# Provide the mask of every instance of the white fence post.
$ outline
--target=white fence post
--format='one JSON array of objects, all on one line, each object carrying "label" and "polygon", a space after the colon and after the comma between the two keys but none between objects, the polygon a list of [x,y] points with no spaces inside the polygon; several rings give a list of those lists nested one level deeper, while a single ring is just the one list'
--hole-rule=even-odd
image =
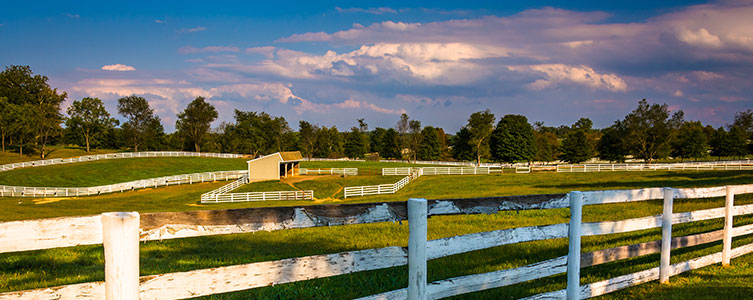
[{"label": "white fence post", "polygon": [[733,226],[733,217],[734,197],[733,186],[726,186],[725,213],[723,239],[722,264],[724,266],[730,266],[731,255],[732,233],[731,233]]},{"label": "white fence post", "polygon": [[409,284],[408,285],[408,300],[423,300],[427,299],[426,287],[427,279],[427,203],[426,199],[420,199],[410,198],[407,204],[409,228],[408,255]]},{"label": "white fence post", "polygon": [[663,284],[669,283],[670,271],[670,255],[671,249],[672,227],[673,202],[674,194],[674,189],[664,187],[664,196],[662,218],[662,236],[661,245],[660,268],[660,276],[659,281]]},{"label": "white fence post", "polygon": [[567,287],[566,294],[568,300],[580,300],[580,271],[581,249],[581,234],[582,212],[582,193],[578,191],[569,192],[570,212],[571,215],[568,234],[569,240],[569,250],[567,258]]},{"label": "white fence post", "polygon": [[105,294],[107,300],[135,300],[139,299],[139,232],[140,218],[138,212],[113,212],[111,213],[102,213],[101,218],[103,233],[103,240],[105,263]]}]

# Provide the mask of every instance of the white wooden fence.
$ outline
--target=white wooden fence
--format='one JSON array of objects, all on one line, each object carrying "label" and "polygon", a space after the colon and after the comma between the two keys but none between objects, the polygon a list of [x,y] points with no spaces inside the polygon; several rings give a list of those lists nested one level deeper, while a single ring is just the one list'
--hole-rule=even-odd
[{"label": "white wooden fence", "polygon": [[69,158],[60,158],[41,160],[31,161],[0,165],[0,171],[5,171],[22,168],[74,163],[110,159],[149,157],[203,157],[226,158],[239,158],[244,155],[238,154],[216,153],[196,152],[172,151],[148,151],[146,152],[127,152],[103,154],[91,155]]},{"label": "white wooden fence", "polygon": [[382,168],[382,175],[386,176],[403,175],[409,175],[417,170],[422,169],[422,175],[471,175],[501,173],[503,168],[499,167],[472,167],[413,167],[391,168]]},{"label": "white wooden fence", "polygon": [[261,201],[294,200],[313,200],[314,198],[312,190],[306,190],[304,191],[283,191],[261,192],[231,193],[206,195],[206,197],[202,194],[201,203],[223,203],[238,202]]},{"label": "white wooden fence", "polygon": [[405,177],[399,181],[393,184],[384,184],[378,185],[364,186],[344,187],[344,198],[362,196],[385,194],[393,194],[417,178],[423,175],[423,168],[418,168],[413,170]]},{"label": "white wooden fence", "polygon": [[299,168],[299,175],[341,175],[354,176],[358,175],[358,168],[333,168],[321,169]]},{"label": "white wooden fence", "polygon": [[[390,247],[302,257],[272,261],[139,277],[138,260],[138,242],[164,239],[161,235],[151,235],[138,227],[139,213],[106,213],[101,216],[73,217],[7,222],[0,223],[0,253],[105,243],[105,282],[91,282],[49,288],[1,293],[0,299],[103,299],[107,294],[109,299],[173,299],[190,298],[291,282],[405,265],[410,265],[408,288],[370,296],[364,299],[441,298],[514,284],[568,272],[568,289],[536,295],[530,299],[573,299],[584,299],[660,278],[662,273],[667,277],[719,262],[729,265],[729,259],[753,252],[753,244],[731,249],[731,237],[753,234],[753,224],[732,228],[732,216],[753,214],[753,205],[733,206],[734,194],[753,193],[753,185],[687,189],[664,189],[656,188],[614,191],[572,192],[566,197],[572,212],[570,223],[514,228],[449,237],[426,241],[426,217],[430,215],[455,214],[448,205],[438,202],[427,208],[426,200],[411,200],[408,206],[410,232],[408,248]],[[516,268],[441,280],[430,283],[426,282],[426,261],[443,257],[504,245],[569,237],[572,252],[568,255]],[[616,221],[581,223],[579,218],[581,205],[620,203],[664,198],[670,209],[673,198],[698,198],[726,196],[725,207],[680,213],[667,210],[661,215]],[[583,285],[579,281],[579,268],[660,252],[668,258],[670,250],[724,240],[724,251],[670,265],[663,257],[660,267]],[[671,234],[671,225],[725,217],[724,230],[674,238],[663,243],[651,242],[582,253],[578,250],[581,236],[621,233],[660,227]],[[234,233],[226,229],[212,230],[212,226],[199,226],[205,229],[194,232],[173,232],[171,238]],[[263,230],[325,226],[330,224],[301,220],[258,229]],[[360,223],[384,221],[371,216]],[[226,227],[241,228],[242,223]],[[304,219],[307,213],[296,211]],[[352,220],[344,224],[359,223]]]},{"label": "white wooden fence", "polygon": [[146,179],[132,181],[108,185],[89,187],[34,187],[10,186],[0,185],[0,197],[72,197],[96,195],[119,192],[129,191],[138,189],[185,184],[237,179],[247,174],[248,170],[235,170],[233,171],[224,171],[197,173],[177,175]]},{"label": "white wooden fence", "polygon": [[716,170],[753,170],[753,165],[748,161],[739,161],[735,162],[710,162],[688,163],[658,164],[588,164],[556,165],[556,172],[601,172],[624,171],[657,171],[661,170],[670,171],[693,171]]},{"label": "white wooden fence", "polygon": [[[109,299],[182,299],[243,290],[252,288],[398,266],[409,264],[409,279],[408,288],[370,296],[365,299],[440,298],[505,286],[568,272],[568,289],[536,295],[529,299],[563,299],[568,295],[573,299],[584,299],[660,278],[664,274],[664,278],[715,263],[729,264],[729,259],[753,252],[753,244],[731,249],[731,237],[753,234],[753,224],[732,228],[732,216],[753,214],[753,204],[734,206],[734,194],[753,193],[753,185],[725,187],[673,189],[652,188],[633,190],[574,192],[552,207],[571,206],[571,223],[514,228],[456,236],[426,241],[426,218],[430,215],[457,214],[450,204],[437,201],[429,207],[424,199],[410,201],[407,212],[410,226],[409,248],[390,247],[293,258],[271,261],[139,277],[138,258],[139,241],[233,233],[250,225],[234,223],[224,227],[199,225],[200,230],[167,230],[164,236],[138,227],[141,216],[137,213],[106,213],[99,216],[72,217],[6,222],[0,223],[0,253],[14,252],[81,245],[104,244],[105,282],[92,282],[29,290],[0,293],[0,299],[104,299],[106,294]],[[425,262],[429,260],[504,245],[568,237],[572,252],[568,255],[516,268],[453,278],[427,283]],[[668,242],[650,242],[583,253],[578,250],[581,236],[621,233],[660,227],[671,235],[671,225],[724,217],[724,230],[673,238]],[[580,223],[580,206],[650,200],[662,198],[665,202],[665,212],[661,215],[624,220],[587,223]],[[660,267],[583,285],[579,281],[579,268],[653,253],[663,253]],[[712,242],[723,240],[723,251],[671,265],[667,264],[670,250]],[[680,213],[670,212],[673,198],[703,198],[726,196],[725,207]],[[316,222],[303,210],[295,209],[293,220],[253,228],[260,230],[330,226],[329,222]],[[383,218],[375,218],[376,209],[367,213],[364,219],[348,219],[339,224],[382,222]],[[176,223],[171,213],[160,213],[164,219],[161,223]],[[473,214],[484,210],[472,209]]]}]

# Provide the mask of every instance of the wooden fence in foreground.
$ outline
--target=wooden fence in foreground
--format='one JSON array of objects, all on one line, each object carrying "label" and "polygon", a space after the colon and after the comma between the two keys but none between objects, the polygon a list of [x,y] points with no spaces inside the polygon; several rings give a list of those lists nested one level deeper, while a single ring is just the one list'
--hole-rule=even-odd
[{"label": "wooden fence in foreground", "polygon": [[244,156],[241,154],[218,153],[196,152],[171,151],[148,151],[144,152],[127,152],[103,154],[91,155],[69,158],[60,158],[41,160],[31,161],[0,165],[0,171],[6,171],[20,168],[44,166],[62,164],[76,163],[108,159],[130,158],[153,157],[202,157],[225,158],[240,158]]},{"label": "wooden fence in foreground", "polygon": [[[408,288],[365,297],[371,299],[388,299],[403,298],[416,299],[439,298],[510,285],[562,273],[568,274],[568,289],[532,296],[536,299],[582,299],[611,292],[634,285],[657,279],[664,281],[673,275],[719,262],[729,264],[729,259],[753,252],[753,244],[731,249],[731,237],[753,233],[753,224],[732,228],[732,216],[753,214],[753,205],[734,206],[733,195],[753,193],[753,185],[726,187],[674,189],[651,188],[632,190],[573,192],[569,194],[535,195],[469,199],[427,200],[422,199],[405,202],[376,203],[160,213],[107,213],[96,216],[58,218],[0,223],[0,253],[94,244],[104,244],[105,281],[83,283],[0,294],[1,299],[182,299],[364,271],[409,265],[409,279]],[[407,249],[399,246],[345,252],[139,277],[138,241],[145,241],[269,230],[369,223],[401,220],[410,219],[409,245]],[[570,255],[516,268],[441,280],[430,283],[426,283],[426,260],[504,245],[557,238],[569,238]],[[426,217],[433,215],[493,213],[503,210],[566,208],[571,207],[571,223],[514,228],[462,235],[426,241]],[[581,206],[588,205],[632,202],[664,198],[664,213],[660,215],[616,221],[581,223]],[[580,268],[652,253],[661,253],[660,267],[583,285],[579,281]],[[623,246],[586,253],[580,251],[580,236],[621,233],[661,227],[664,240]],[[693,246],[723,239],[723,251],[675,264],[668,264],[671,249]],[[724,217],[724,230],[671,238],[671,225]],[[672,200],[680,198],[705,198],[726,196],[725,207],[672,214]]]}]

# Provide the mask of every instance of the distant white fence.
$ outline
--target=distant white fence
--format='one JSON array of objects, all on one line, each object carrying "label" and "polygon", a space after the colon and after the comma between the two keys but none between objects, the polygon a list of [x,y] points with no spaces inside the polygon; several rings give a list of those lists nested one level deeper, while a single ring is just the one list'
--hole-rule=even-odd
[{"label": "distant white fence", "polygon": [[22,168],[74,163],[110,159],[129,158],[152,157],[202,157],[225,158],[239,158],[244,155],[238,154],[216,153],[197,152],[172,151],[148,151],[146,152],[127,152],[91,155],[69,158],[60,158],[23,162],[1,165],[0,166],[0,171],[5,171]]},{"label": "distant white fence", "polygon": [[342,175],[353,176],[358,175],[358,168],[333,168],[321,169],[299,168],[299,175]]},{"label": "distant white fence", "polygon": [[60,187],[36,187],[10,186],[0,185],[0,197],[71,197],[97,195],[109,193],[129,191],[139,189],[185,184],[238,179],[249,172],[246,170],[237,170],[233,171],[224,171],[197,173],[177,175],[146,179],[132,181],[102,186],[86,187],[72,187],[68,188]]},{"label": "distant white fence", "polygon": [[417,178],[423,175],[423,171],[420,167],[410,172],[406,177],[393,184],[386,184],[378,185],[364,186],[344,187],[344,198],[362,196],[385,194],[392,194],[396,192]]},{"label": "distant white fence", "polygon": [[659,164],[586,164],[556,165],[556,172],[601,172],[624,171],[658,171],[662,170],[667,171],[693,171],[716,170],[753,170],[753,165],[748,161],[740,161],[736,162],[709,162],[687,163]]},{"label": "distant white fence", "polygon": [[392,168],[382,168],[382,175],[386,176],[403,175],[409,175],[416,170],[421,169],[422,171],[422,175],[471,175],[501,173],[503,168],[499,167],[472,167],[414,167]]},{"label": "distant white fence", "polygon": [[[293,215],[280,221],[276,218],[267,223],[261,215],[253,215],[258,223],[235,223],[207,226],[207,220],[195,220],[189,217],[175,218],[174,214],[105,213],[100,216],[71,217],[5,222],[0,223],[0,253],[4,253],[85,245],[104,244],[105,281],[81,283],[47,288],[0,293],[0,299],[106,299],[150,299],[183,299],[366,271],[409,265],[409,287],[367,297],[364,299],[436,299],[507,286],[567,272],[568,289],[536,295],[528,299],[583,299],[608,293],[657,279],[666,282],[674,275],[716,263],[730,265],[730,259],[753,252],[753,244],[732,248],[732,237],[753,234],[753,224],[733,227],[732,216],[753,214],[753,204],[734,206],[734,195],[753,193],[753,185],[742,186],[670,189],[652,188],[632,190],[573,192],[553,202],[552,208],[571,208],[571,223],[512,228],[427,240],[427,216],[456,214],[461,210],[450,201],[439,200],[429,205],[424,199],[409,200],[407,211],[410,229],[408,249],[397,246],[300,257],[139,277],[139,241],[163,240],[162,234],[153,235],[148,232],[162,232],[170,238],[179,238],[294,228],[329,226],[333,222],[338,225],[384,222],[395,218],[387,203],[379,204],[357,216],[348,216],[338,220],[328,216],[320,218],[302,208],[295,208]],[[570,250],[568,255],[515,268],[446,279],[428,283],[426,279],[426,261],[499,246],[568,237]],[[662,227],[662,236],[671,237],[672,224],[724,218],[723,230],[580,253],[580,237],[631,232]],[[622,220],[587,223],[581,222],[582,205],[589,205],[643,201],[664,198],[665,208],[661,215]],[[580,268],[656,253],[661,254],[659,267],[587,284],[580,285]],[[672,264],[668,263],[671,250],[714,242],[723,240],[723,251]],[[726,196],[725,207],[678,213],[671,211],[673,199],[705,198]],[[144,228],[140,219],[152,220],[144,223],[175,224],[177,230],[166,230],[172,227]],[[469,213],[497,212],[481,205],[485,209],[469,209]]]},{"label": "distant white fence", "polygon": [[200,198],[201,203],[224,203],[239,202],[262,201],[285,200],[313,200],[313,191],[309,190],[305,191],[283,191],[261,192],[229,193],[229,192],[249,183],[249,178],[247,173],[235,181],[210,192],[202,194]]}]

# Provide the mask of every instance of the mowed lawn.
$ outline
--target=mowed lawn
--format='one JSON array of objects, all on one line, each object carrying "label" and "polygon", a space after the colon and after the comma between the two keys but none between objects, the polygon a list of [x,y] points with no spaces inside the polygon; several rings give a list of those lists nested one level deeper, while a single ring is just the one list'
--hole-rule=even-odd
[{"label": "mowed lawn", "polygon": [[146,212],[202,210],[255,207],[290,206],[326,204],[357,203],[387,201],[404,201],[410,198],[444,199],[533,194],[564,193],[576,190],[627,189],[650,187],[695,187],[753,183],[753,172],[739,171],[655,172],[571,173],[547,173],[451,176],[422,176],[394,194],[342,199],[341,187],[387,183],[394,183],[402,176],[309,176],[315,179],[287,184],[273,181],[252,183],[234,191],[314,190],[315,201],[277,201],[210,204],[200,204],[199,196],[229,182],[220,182],[173,186],[88,197],[56,198],[18,198],[0,197],[0,221],[79,215],[88,215],[111,211],[133,211]]},{"label": "mowed lawn", "polygon": [[[62,158],[66,158],[90,155],[122,152],[121,150],[101,149],[91,149],[91,152],[87,153],[83,147],[65,146],[50,146],[48,149],[48,153],[45,159]],[[31,154],[25,153],[22,157],[16,152],[11,152],[11,148],[6,146],[6,152],[0,152],[0,165],[20,162],[41,160],[41,157],[36,153]],[[12,150],[17,151],[15,147]]]},{"label": "mowed lawn", "polygon": [[203,172],[233,170],[242,170],[246,168],[246,159],[190,157],[159,157],[157,158],[133,158],[111,159],[69,164],[52,165],[48,166],[24,168],[0,172],[0,184],[7,185],[47,187],[83,187],[113,184],[135,180],[174,175]]},{"label": "mowed lawn", "polygon": [[[179,239],[141,243],[140,265],[141,275],[157,274],[313,255],[392,246],[407,246],[408,223],[381,223],[299,229]],[[0,254],[0,292],[103,280],[102,246],[80,246],[67,248]],[[254,289],[203,298],[212,299],[349,299],[405,287],[407,280],[406,266],[370,271]],[[669,287],[652,283],[607,296],[611,299],[640,298],[724,298],[747,298],[748,277],[753,275],[753,255],[732,260],[733,268],[710,267],[672,278]],[[567,239],[558,239],[502,246],[433,260],[428,263],[428,281],[517,267],[567,254]],[[568,209],[514,211],[488,215],[437,216],[429,219],[429,238],[434,239],[463,234],[508,228],[568,222]],[[624,219],[659,214],[662,209],[661,200],[629,203],[585,206],[584,222]],[[565,275],[558,275],[517,285],[465,295],[457,299],[513,299],[565,288]],[[589,283],[658,266],[659,255],[649,255],[632,259],[586,268],[582,272],[582,283]],[[661,239],[660,228],[629,233],[583,238],[583,252]],[[716,230],[723,228],[721,219],[675,225],[674,237]],[[718,242],[674,251],[671,262],[678,262],[719,251],[722,245]],[[677,199],[673,210],[680,212],[719,207],[723,206],[723,199]],[[753,242],[753,235],[734,239],[735,246]],[[737,204],[753,204],[753,195],[737,197]],[[735,226],[753,223],[753,217],[737,217]],[[702,281],[707,289],[699,289],[693,284]]]}]

